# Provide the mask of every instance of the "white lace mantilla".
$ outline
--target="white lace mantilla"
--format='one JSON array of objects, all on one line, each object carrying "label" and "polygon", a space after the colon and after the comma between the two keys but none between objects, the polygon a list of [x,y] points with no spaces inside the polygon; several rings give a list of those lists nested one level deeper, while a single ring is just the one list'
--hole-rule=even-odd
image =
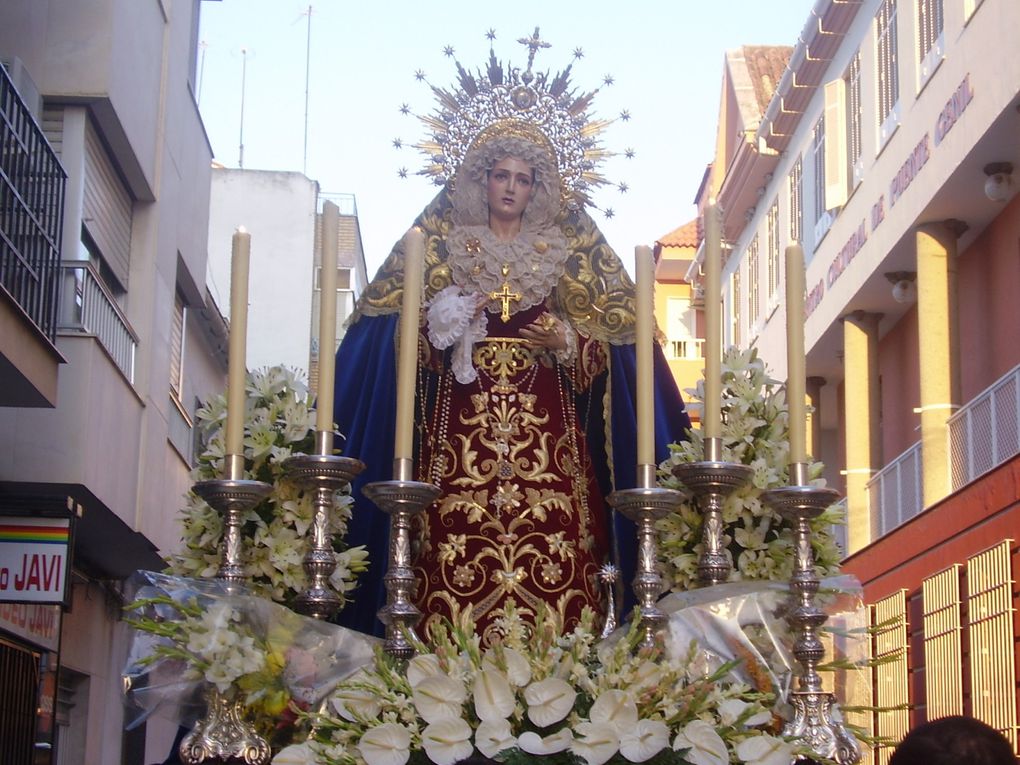
[{"label": "white lace mantilla", "polygon": [[[556,226],[546,227],[539,231],[523,231],[512,241],[502,241],[486,225],[454,226],[447,238],[448,261],[454,283],[465,291],[489,294],[500,291],[506,281],[511,292],[520,294],[520,301],[510,301],[510,313],[516,313],[544,302],[554,289],[563,272],[568,255],[566,239]],[[500,313],[500,302],[495,300],[486,305],[489,312]],[[504,265],[509,269],[505,277],[502,272]]]}]

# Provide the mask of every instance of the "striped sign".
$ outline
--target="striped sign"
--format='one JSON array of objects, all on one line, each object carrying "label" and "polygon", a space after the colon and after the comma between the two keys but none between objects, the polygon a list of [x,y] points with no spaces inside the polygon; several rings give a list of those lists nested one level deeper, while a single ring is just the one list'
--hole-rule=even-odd
[{"label": "striped sign", "polygon": [[70,518],[37,518],[0,516],[0,601],[13,602],[62,603],[65,597],[70,536]]}]

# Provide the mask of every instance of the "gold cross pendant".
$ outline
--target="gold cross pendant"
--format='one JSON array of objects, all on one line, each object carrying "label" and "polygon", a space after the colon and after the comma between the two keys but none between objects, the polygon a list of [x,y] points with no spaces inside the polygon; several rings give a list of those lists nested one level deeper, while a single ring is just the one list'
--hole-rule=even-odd
[{"label": "gold cross pendant", "polygon": [[523,296],[519,293],[511,292],[507,277],[509,272],[509,264],[504,264],[501,269],[501,273],[504,279],[503,285],[499,291],[495,291],[489,294],[490,299],[501,301],[501,318],[503,322],[507,322],[510,317],[510,301],[520,302]]}]

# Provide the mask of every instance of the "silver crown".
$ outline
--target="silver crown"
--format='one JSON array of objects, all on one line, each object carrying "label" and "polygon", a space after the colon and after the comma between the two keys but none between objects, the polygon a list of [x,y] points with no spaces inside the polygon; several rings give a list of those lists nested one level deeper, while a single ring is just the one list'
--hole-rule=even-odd
[{"label": "silver crown", "polygon": [[[600,88],[579,94],[571,88],[570,78],[573,62],[556,75],[532,70],[536,53],[551,45],[541,40],[537,26],[533,35],[517,40],[529,50],[525,70],[498,61],[491,45],[496,36],[492,29],[487,33],[490,45],[488,66],[472,74],[457,61],[452,47],[446,46],[444,54],[454,59],[458,76],[455,88],[448,90],[432,85],[422,71],[415,72],[416,79],[430,85],[438,105],[430,114],[415,115],[426,127],[430,137],[413,145],[426,157],[426,164],[417,174],[430,176],[438,186],[453,178],[472,146],[500,136],[509,135],[522,137],[549,148],[556,159],[564,201],[570,206],[591,205],[590,190],[610,183],[600,172],[600,165],[617,154],[603,147],[600,138],[603,131],[617,119],[593,119],[588,110]],[[583,50],[574,49],[573,60],[583,58]],[[608,76],[603,79],[603,86],[613,85],[613,78]],[[625,110],[618,118],[626,122],[631,116]],[[401,105],[401,113],[411,114],[410,106]],[[621,192],[627,192],[627,184],[616,185]],[[393,145],[400,149],[404,143],[397,138]],[[624,153],[629,159],[635,153],[628,148]],[[407,170],[402,167],[399,174],[406,178]],[[612,209],[604,213],[612,218]]]}]

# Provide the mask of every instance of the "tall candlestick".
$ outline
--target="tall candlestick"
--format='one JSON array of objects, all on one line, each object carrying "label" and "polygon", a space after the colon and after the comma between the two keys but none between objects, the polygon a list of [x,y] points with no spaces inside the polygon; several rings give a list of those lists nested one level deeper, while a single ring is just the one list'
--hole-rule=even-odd
[{"label": "tall candlestick", "polygon": [[806,413],[805,400],[806,388],[805,363],[804,317],[805,272],[803,250],[799,244],[792,244],[785,249],[787,329],[787,393],[789,417],[789,439],[790,451],[789,460],[792,465],[806,463]]},{"label": "tall candlestick", "polygon": [[653,359],[654,293],[654,262],[651,249],[646,246],[636,246],[635,251],[636,298],[635,314],[636,318],[636,341],[637,389],[636,393],[637,437],[637,462],[639,466],[655,464],[654,449]]},{"label": "tall candlestick", "polygon": [[319,336],[316,430],[333,433],[333,402],[334,390],[337,295],[336,285],[337,277],[339,209],[332,201],[326,201],[323,206],[321,231],[322,237],[320,276]]},{"label": "tall candlestick", "polygon": [[415,228],[408,231],[403,240],[404,250],[404,276],[397,372],[397,398],[394,454],[394,460],[413,461],[413,443],[414,407],[420,308],[421,302],[425,242],[424,233],[419,229]]},{"label": "tall candlestick", "polygon": [[710,202],[704,210],[704,279],[705,333],[705,396],[701,427],[704,438],[718,438],[721,434],[721,355],[722,351],[721,334],[722,327],[721,296],[721,267],[722,257],[721,226],[717,206]]},{"label": "tall candlestick", "polygon": [[[250,246],[250,234],[242,227],[238,227],[233,236],[232,244],[230,310],[230,329],[228,351],[228,376],[225,448],[228,469],[231,462],[229,455],[238,456],[243,455],[243,438],[246,410],[246,344]],[[241,476],[227,476],[235,479]]]}]

